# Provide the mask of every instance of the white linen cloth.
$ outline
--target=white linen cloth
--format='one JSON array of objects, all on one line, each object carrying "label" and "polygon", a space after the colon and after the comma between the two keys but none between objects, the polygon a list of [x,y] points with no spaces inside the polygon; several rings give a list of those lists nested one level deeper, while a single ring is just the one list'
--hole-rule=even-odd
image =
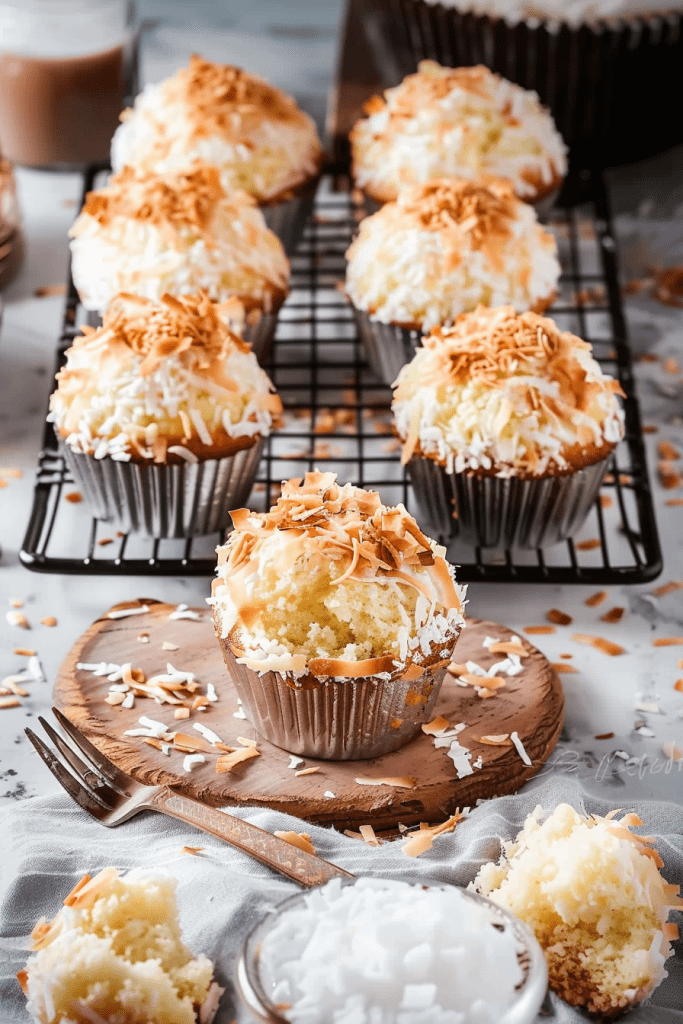
[{"label": "white linen cloth", "polygon": [[[169,873],[178,879],[178,899],[184,940],[193,952],[206,954],[216,962],[216,977],[226,988],[215,1024],[245,1023],[251,1019],[239,1003],[233,987],[233,972],[237,951],[248,930],[268,908],[298,890],[293,883],[217,839],[158,813],[145,813],[114,829],[105,829],[64,795],[29,799],[0,813],[2,852],[0,859],[0,1024],[28,1024],[25,999],[14,976],[26,963],[29,932],[39,916],[53,917],[63,899],[83,873],[93,874],[109,864],[124,870],[134,867]],[[374,848],[329,828],[318,827],[269,809],[237,809],[232,812],[268,830],[294,830],[309,833],[318,854],[356,874],[436,879],[467,885],[483,861],[499,858],[499,838],[512,839],[520,829],[525,817],[539,802],[549,811],[564,800],[585,813],[605,813],[621,803],[616,792],[614,804],[587,796],[574,778],[556,777],[526,792],[481,803],[452,833],[437,837],[431,850],[416,859],[403,855],[400,840]],[[667,881],[683,885],[683,808],[675,803],[641,802],[623,808],[638,811],[647,833],[657,836],[656,846],[664,861],[663,873]],[[667,964],[669,975],[648,1003],[628,1013],[623,1024],[683,1024],[683,940]],[[588,1018],[553,997],[546,1006],[552,1014],[538,1018],[551,1024],[575,1024]],[[204,847],[199,857],[181,853],[183,845]],[[669,917],[683,926],[683,915],[676,911]]]}]

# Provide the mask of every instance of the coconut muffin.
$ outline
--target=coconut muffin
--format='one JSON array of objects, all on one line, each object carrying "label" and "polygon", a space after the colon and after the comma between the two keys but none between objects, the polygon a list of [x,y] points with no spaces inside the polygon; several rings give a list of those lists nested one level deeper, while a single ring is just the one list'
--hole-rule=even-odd
[{"label": "coconut muffin", "polygon": [[294,752],[331,759],[370,757],[402,746],[427,721],[452,650],[463,624],[463,593],[444,557],[444,550],[426,537],[403,506],[384,507],[378,494],[349,484],[339,485],[333,473],[312,472],[283,484],[282,495],[268,513],[255,514],[243,509],[233,513],[234,530],[223,547],[218,548],[218,570],[211,597],[216,631],[227,664],[251,722],[268,740]]},{"label": "coconut muffin", "polygon": [[300,222],[303,210],[295,210],[292,201],[307,194],[311,203],[324,155],[314,122],[290,97],[261,78],[234,66],[213,63],[193,54],[188,65],[160,83],[148,85],[136,99],[133,109],[125,110],[112,142],[112,166],[116,172],[130,165],[141,171],[161,174],[189,170],[196,160],[218,168],[225,190],[243,190],[253,197],[282,227],[285,208],[289,203],[290,213]]},{"label": "coconut muffin", "polygon": [[65,899],[63,907],[52,921],[39,920],[32,933],[34,954],[18,977],[28,1001],[27,1008],[36,1024],[91,1024],[95,1021],[137,1022],[143,1020],[151,1024],[211,1024],[223,991],[212,978],[214,966],[206,956],[195,957],[183,943],[178,920],[175,878],[135,870],[122,877],[115,867],[105,868],[92,878],[86,875]]},{"label": "coconut muffin", "polygon": [[229,508],[242,503],[248,496],[264,444],[283,406],[247,343],[228,327],[236,300],[216,305],[202,292],[182,298],[165,295],[159,302],[122,292],[110,303],[100,330],[87,327],[66,354],[66,366],[57,373],[57,387],[50,399],[50,417],[57,432],[63,454],[98,518],[120,522],[124,529],[145,532],[155,536],[185,536],[222,529],[229,524]]},{"label": "coconut muffin", "polygon": [[605,817],[580,815],[569,804],[561,804],[546,818],[540,806],[528,816],[516,840],[505,842],[499,864],[484,864],[475,880],[473,888],[508,909],[532,927],[547,957],[550,986],[566,1001],[609,1019],[648,997],[666,976],[665,961],[674,954],[670,942],[678,937],[678,926],[667,922],[669,909],[683,907],[678,885],[668,885],[658,870],[664,866],[650,839],[630,830],[643,824],[635,813],[616,819],[616,810]]},{"label": "coconut muffin", "polygon": [[481,307],[458,318],[452,328],[435,329],[424,341],[411,362],[402,369],[396,381],[392,405],[397,431],[403,443],[402,461],[408,465],[421,513],[449,534],[459,534],[482,546],[545,546],[578,530],[594,501],[614,447],[623,435],[623,414],[616,396],[623,393],[617,381],[605,375],[591,353],[591,346],[573,334],[560,330],[552,320],[529,311],[519,314],[510,305],[498,308]]},{"label": "coconut muffin", "polygon": [[347,253],[346,292],[356,312],[356,321],[373,369],[390,385],[403,364],[411,358],[420,332],[451,324],[458,315],[482,305],[511,305],[518,311],[533,309],[542,312],[553,300],[560,274],[555,237],[539,225],[533,208],[517,199],[509,182],[498,179],[475,182],[454,178],[442,178],[406,188],[396,200],[361,222],[359,232]]},{"label": "coconut muffin", "polygon": [[261,358],[266,354],[276,326],[276,315],[288,293],[289,265],[280,241],[268,228],[254,200],[242,192],[226,193],[216,169],[205,165],[186,172],[159,176],[126,168],[104,187],[88,194],[83,209],[70,230],[73,280],[85,309],[103,312],[116,293],[129,292],[158,300],[164,293],[183,295],[204,289],[213,300],[221,301],[237,296],[247,311],[246,335]]},{"label": "coconut muffin", "polygon": [[556,192],[566,172],[566,149],[549,112],[542,107],[535,93],[522,88],[481,66],[450,69],[428,60],[419,62],[417,73],[407,76],[399,86],[386,90],[383,97],[374,96],[366,106],[367,117],[358,121],[351,132],[352,172],[356,185],[377,202],[394,201],[404,187],[437,178],[454,177],[477,180],[486,175],[509,179],[518,198],[534,203]]}]

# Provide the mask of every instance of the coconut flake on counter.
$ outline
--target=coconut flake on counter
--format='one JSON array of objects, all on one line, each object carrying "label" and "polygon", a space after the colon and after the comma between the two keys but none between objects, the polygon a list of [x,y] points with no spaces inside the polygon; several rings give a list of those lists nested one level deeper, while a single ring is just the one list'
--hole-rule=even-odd
[{"label": "coconut flake on counter", "polygon": [[149,605],[143,604],[137,606],[115,609],[106,613],[106,619],[116,620],[148,613],[150,610]]},{"label": "coconut flake on counter", "polygon": [[198,611],[192,609],[186,604],[181,603],[176,607],[174,611],[169,614],[168,618],[171,620],[185,620],[202,621],[202,617]]},{"label": "coconut flake on counter", "polygon": [[295,755],[290,755],[289,762],[287,766],[290,769],[296,769],[300,765],[305,764],[304,759]]}]

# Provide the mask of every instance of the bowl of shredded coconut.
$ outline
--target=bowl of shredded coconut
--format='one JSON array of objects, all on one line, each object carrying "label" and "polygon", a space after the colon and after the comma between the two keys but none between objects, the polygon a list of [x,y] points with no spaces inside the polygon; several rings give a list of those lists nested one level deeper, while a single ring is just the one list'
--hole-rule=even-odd
[{"label": "bowl of shredded coconut", "polygon": [[273,1024],[523,1024],[534,1020],[546,992],[547,972],[544,956],[532,933],[518,918],[477,894],[447,883],[364,877],[349,881],[336,879],[319,888],[297,894],[267,913],[246,938],[236,969],[237,990],[255,1018]]}]

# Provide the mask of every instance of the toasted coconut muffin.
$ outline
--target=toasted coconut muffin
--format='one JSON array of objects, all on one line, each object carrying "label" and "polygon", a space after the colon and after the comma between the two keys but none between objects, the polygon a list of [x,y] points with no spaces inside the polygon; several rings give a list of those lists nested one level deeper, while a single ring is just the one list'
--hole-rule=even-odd
[{"label": "toasted coconut muffin", "polygon": [[[573,334],[561,331],[552,320],[532,312],[518,313],[510,306],[479,309],[460,316],[451,328],[436,329],[424,339],[411,362],[402,368],[395,385],[393,404],[396,428],[403,443],[403,462],[408,463],[425,516],[450,532],[473,533],[478,542],[497,530],[506,541],[517,536],[514,530],[527,530],[530,542],[546,533],[548,544],[578,529],[593,502],[614,447],[623,435],[623,414],[616,395],[623,394],[617,380],[605,375],[591,353],[591,346]],[[501,492],[517,489],[524,508],[503,502]],[[494,505],[485,513],[480,503],[490,489]],[[425,474],[439,483],[437,491],[427,485]]]},{"label": "toasted coconut muffin", "polygon": [[482,304],[491,306],[509,304],[519,311],[530,309],[542,311],[552,302],[560,274],[555,238],[538,224],[533,208],[517,199],[508,181],[472,182],[454,178],[434,180],[404,189],[396,203],[387,203],[380,211],[362,221],[357,236],[347,252],[346,292],[356,312],[357,323],[374,370],[390,384],[418,340],[416,332],[451,324],[457,316]]},{"label": "toasted coconut muffin", "polygon": [[34,953],[18,977],[28,1001],[27,1009],[38,1024],[92,1024],[96,1021],[135,1024],[144,1020],[148,1024],[211,1024],[223,991],[212,978],[214,966],[206,956],[195,957],[182,941],[177,912],[175,879],[134,870],[121,877],[117,869],[109,866],[91,879],[87,874],[64,900],[64,906],[52,921],[39,920],[32,933]]},{"label": "toasted coconut muffin", "polygon": [[627,814],[617,821],[612,811],[607,817],[579,815],[569,804],[561,804],[544,820],[540,805],[528,817],[516,840],[505,842],[499,864],[484,864],[475,880],[473,888],[508,909],[532,927],[547,957],[550,985],[564,1000],[606,1017],[616,1016],[648,996],[667,975],[664,964],[673,953],[671,941],[679,937],[677,925],[667,922],[669,909],[683,907],[678,885],[668,885],[658,870],[664,866],[650,838],[630,831],[642,823],[636,814]]},{"label": "toasted coconut muffin", "polygon": [[[99,518],[124,518],[128,529],[144,529],[155,535],[155,519],[184,524],[180,532],[210,532],[228,525],[231,503],[240,504],[248,495],[265,438],[269,434],[282,408],[269,380],[245,341],[231,331],[229,324],[237,300],[216,304],[204,292],[178,299],[166,294],[160,302],[124,293],[112,300],[99,331],[87,327],[66,353],[66,365],[57,375],[57,387],[50,400],[50,413],[71,470],[82,483]],[[214,488],[203,478],[210,473]],[[206,518],[211,528],[201,528]],[[165,492],[165,486],[181,489]]]},{"label": "toasted coconut muffin", "polygon": [[73,280],[85,309],[104,311],[114,295],[127,291],[157,300],[165,293],[184,295],[204,288],[213,300],[222,301],[234,296],[241,300],[253,322],[260,316],[270,317],[274,329],[275,317],[288,292],[289,265],[279,239],[269,230],[253,199],[243,193],[227,193],[221,184],[216,168],[198,165],[190,172],[161,175],[126,168],[104,187],[88,194],[83,209],[70,230]]},{"label": "toasted coconut muffin", "polygon": [[566,172],[566,149],[549,112],[541,106],[537,95],[493,73],[483,66],[448,68],[428,59],[419,63],[417,73],[407,76],[399,86],[386,90],[383,97],[374,96],[366,106],[367,117],[358,121],[351,132],[354,182],[370,197],[381,203],[395,200],[402,188],[435,178],[456,177],[475,180],[487,175],[508,179],[518,197],[534,203],[556,191]]},{"label": "toasted coconut muffin", "polygon": [[314,121],[290,97],[261,78],[233,66],[214,63],[193,54],[188,65],[163,82],[147,86],[137,98],[133,108],[126,111],[112,141],[112,166],[116,172],[130,165],[143,172],[162,174],[188,170],[198,161],[217,167],[226,190],[241,190],[254,197],[263,208],[269,226],[278,234],[290,255],[294,250],[311,207],[324,156]]},{"label": "toasted coconut muffin", "polygon": [[[334,474],[316,472],[284,483],[280,499],[268,513],[255,514],[246,509],[233,513],[234,531],[218,553],[218,576],[214,582],[212,600],[216,633],[250,720],[266,738],[292,751],[330,758],[369,757],[403,745],[416,732],[431,710],[452,650],[463,624],[462,594],[440,548],[425,536],[403,506],[384,507],[378,494],[347,484],[340,487]],[[358,716],[359,701],[365,704],[365,715]]]},{"label": "toasted coconut muffin", "polygon": [[189,169],[197,161],[219,168],[225,188],[243,190],[261,202],[276,201],[317,176],[324,154],[314,122],[290,97],[261,78],[237,67],[210,62],[194,54],[186,67],[159,83],[148,85],[136,99],[134,107],[125,111],[112,142],[112,167],[117,172],[130,165],[142,171],[162,174]]}]

